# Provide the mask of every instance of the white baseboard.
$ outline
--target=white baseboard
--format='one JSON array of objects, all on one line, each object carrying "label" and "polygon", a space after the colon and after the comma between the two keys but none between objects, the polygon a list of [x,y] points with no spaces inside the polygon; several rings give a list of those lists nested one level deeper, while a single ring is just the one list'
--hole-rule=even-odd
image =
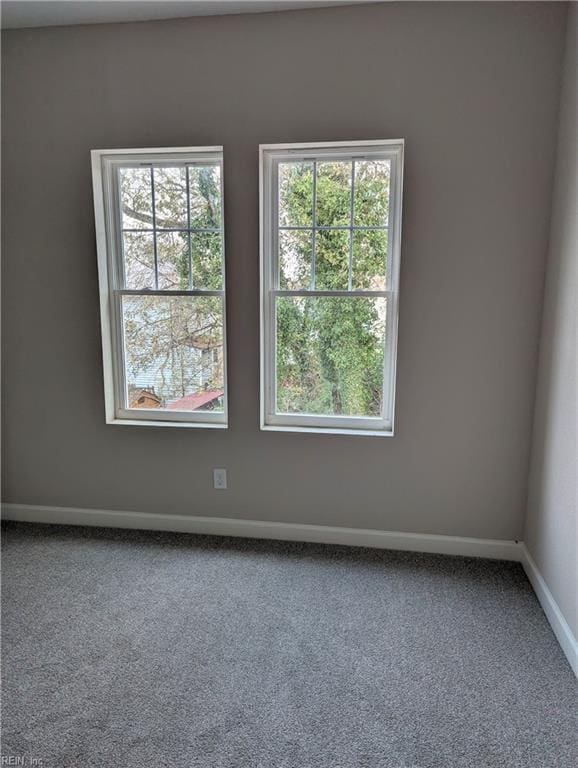
[{"label": "white baseboard", "polygon": [[541,605],[554,633],[572,668],[578,678],[578,642],[547,585],[535,562],[524,543],[520,543],[521,563]]},{"label": "white baseboard", "polygon": [[216,535],[334,544],[497,559],[520,561],[520,551],[518,541],[484,539],[439,535],[396,532],[368,529],[272,522],[241,519],[177,515],[17,504],[2,504],[2,518],[9,520],[28,522],[169,531]]},{"label": "white baseboard", "polygon": [[488,558],[521,562],[557,638],[575,673],[578,677],[578,644],[536,565],[524,544],[513,540],[500,540],[385,531],[381,530],[262,521],[215,517],[207,517],[32,505],[6,503],[2,505],[2,519],[26,522],[167,531],[266,539],[346,545],[440,554]]}]

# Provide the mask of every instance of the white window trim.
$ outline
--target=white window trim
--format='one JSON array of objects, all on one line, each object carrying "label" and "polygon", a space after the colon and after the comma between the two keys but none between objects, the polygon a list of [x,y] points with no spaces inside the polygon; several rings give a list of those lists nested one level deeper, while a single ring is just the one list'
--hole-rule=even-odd
[{"label": "white window trim", "polygon": [[[395,403],[401,243],[404,143],[404,139],[284,144],[264,144],[259,147],[260,195],[260,406],[261,430],[371,436],[393,436],[395,429]],[[278,161],[298,159],[391,159],[388,229],[388,255],[386,291],[369,294],[387,296],[384,399],[381,417],[361,417],[285,414],[275,414],[275,339],[274,294],[284,293],[275,289],[277,215],[276,172]],[[342,296],[368,295],[363,291],[308,291],[307,295]]]},{"label": "white window trim", "polygon": [[[105,419],[108,424],[137,426],[205,428],[227,429],[228,423],[228,393],[227,366],[224,213],[223,146],[197,147],[91,150],[100,303],[105,405]],[[120,297],[124,294],[142,294],[142,292],[121,289],[120,271],[122,264],[120,209],[118,203],[118,191],[115,179],[118,165],[137,164],[167,164],[176,163],[199,164],[208,161],[221,164],[221,231],[223,254],[223,275],[222,290],[146,291],[146,295],[213,295],[223,297],[223,412],[217,413],[205,411],[176,412],[124,408],[124,372],[122,326],[120,312]]]}]

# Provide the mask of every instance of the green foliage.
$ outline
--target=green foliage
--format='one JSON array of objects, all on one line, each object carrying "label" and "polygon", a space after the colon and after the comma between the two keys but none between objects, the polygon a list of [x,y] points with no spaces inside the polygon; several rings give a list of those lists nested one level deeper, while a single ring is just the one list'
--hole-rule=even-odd
[{"label": "green foliage", "polygon": [[316,204],[316,226],[347,226],[350,222],[351,198],[351,164],[342,162],[321,162],[317,164]]},{"label": "green foliage", "polygon": [[316,237],[316,290],[347,290],[348,285],[349,245],[350,239],[348,230],[318,230]]},{"label": "green foliage", "polygon": [[389,164],[379,161],[356,161],[354,226],[387,226],[387,221],[389,197]]},{"label": "green foliage", "polygon": [[388,242],[387,230],[358,230],[353,233],[352,263],[352,289],[385,290],[386,259]]},{"label": "green foliage", "polygon": [[358,298],[324,297],[298,298],[282,297],[277,300],[277,361],[278,407],[281,412],[295,412],[355,415],[379,415],[383,364],[384,298]]},{"label": "green foliage", "polygon": [[193,268],[193,284],[195,288],[210,290],[220,290],[222,286],[222,260],[221,235],[216,233],[192,233],[191,238],[191,248]]},{"label": "green foliage", "polygon": [[284,290],[302,290],[310,288],[311,280],[312,231],[308,230],[279,230],[279,287]]},{"label": "green foliage", "polygon": [[220,167],[215,165],[209,166],[195,166],[189,168],[190,205],[191,228],[215,228],[221,225],[221,188]]},{"label": "green foliage", "polygon": [[312,226],[313,190],[313,163],[308,163],[288,163],[279,165],[279,209],[280,213],[279,220],[281,226]]},{"label": "green foliage", "polygon": [[[385,299],[377,297],[281,297],[277,301],[277,407],[280,412],[334,415],[353,415],[378,416],[381,408],[385,325]],[[318,226],[349,226],[351,213],[351,165],[347,163],[318,162],[316,219]],[[388,202],[389,168],[385,163],[356,163],[355,224],[365,226],[385,226]],[[315,289],[320,290],[348,290],[350,233],[346,230],[317,230],[315,257]],[[280,169],[280,226],[311,226],[312,175],[311,164],[283,164]],[[355,232],[352,251],[352,288],[384,290],[387,232],[382,229]],[[281,254],[281,287],[310,287],[287,285],[286,274],[292,261],[289,245]],[[295,246],[293,260],[304,274],[311,268],[304,263],[303,239],[297,260]]]}]

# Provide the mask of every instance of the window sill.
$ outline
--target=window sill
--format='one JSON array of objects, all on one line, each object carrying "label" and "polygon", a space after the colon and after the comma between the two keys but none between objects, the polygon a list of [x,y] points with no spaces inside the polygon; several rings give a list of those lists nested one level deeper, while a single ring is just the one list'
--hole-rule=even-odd
[{"label": "window sill", "polygon": [[329,435],[361,436],[370,437],[395,437],[394,430],[371,430],[344,428],[312,427],[307,427],[280,425],[261,425],[261,431],[285,432],[302,433],[309,433]]},{"label": "window sill", "polygon": [[107,419],[106,423],[111,425],[126,426],[166,427],[189,428],[212,429],[227,429],[229,424],[225,423],[197,422],[175,421],[149,420],[139,419]]}]

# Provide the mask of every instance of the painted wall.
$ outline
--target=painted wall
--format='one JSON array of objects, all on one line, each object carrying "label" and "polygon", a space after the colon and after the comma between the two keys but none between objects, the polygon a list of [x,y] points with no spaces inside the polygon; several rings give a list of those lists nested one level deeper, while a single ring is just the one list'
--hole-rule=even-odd
[{"label": "painted wall", "polygon": [[524,537],[531,554],[574,634],[578,638],[577,601],[578,578],[576,556],[578,548],[576,511],[577,473],[576,431],[577,427],[576,395],[577,389],[576,326],[576,294],[578,242],[577,102],[577,12],[574,3],[569,13],[561,104],[551,231],[542,328],[527,519]]},{"label": "painted wall", "polygon": [[[4,498],[10,502],[223,516],[499,538],[520,537],[524,515],[545,254],[547,246],[565,10],[560,3],[387,3],[357,7],[131,24],[10,31],[4,35],[3,54]],[[406,158],[396,434],[394,439],[263,433],[258,429],[258,143],[385,138],[406,138]],[[96,263],[89,155],[91,148],[176,146],[224,144],[229,339],[230,429],[226,431],[106,426],[104,422]],[[229,491],[213,491],[211,467],[229,468]]]}]

